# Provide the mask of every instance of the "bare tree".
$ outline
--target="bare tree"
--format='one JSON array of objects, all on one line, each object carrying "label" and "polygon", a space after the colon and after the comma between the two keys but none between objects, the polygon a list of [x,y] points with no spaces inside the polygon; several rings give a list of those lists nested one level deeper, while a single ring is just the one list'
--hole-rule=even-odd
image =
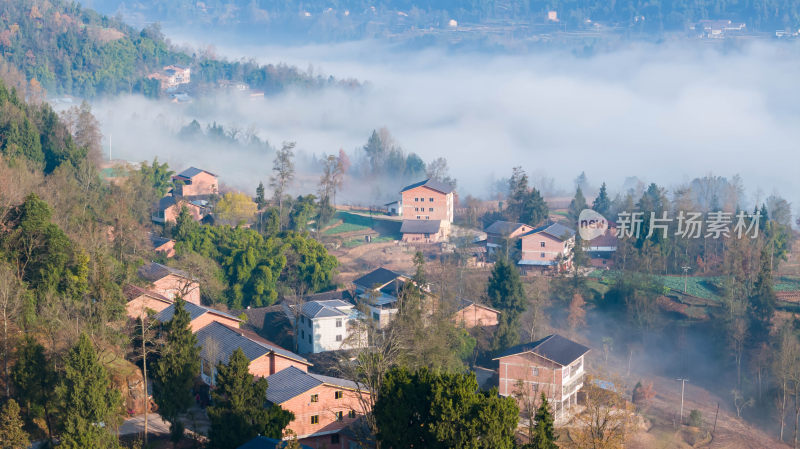
[{"label": "bare tree", "polygon": [[785,418],[787,397],[793,376],[793,367],[800,356],[800,346],[796,338],[788,327],[784,327],[781,332],[778,350],[773,361],[772,371],[780,389],[780,396],[777,401],[777,406],[780,418],[779,434],[779,438],[782,442],[785,428]]},{"label": "bare tree", "polygon": [[[586,406],[583,412],[576,416],[575,421],[578,427],[569,434],[571,441],[568,445],[575,448],[610,449],[623,449],[630,431],[632,411],[628,409],[628,404],[620,394],[612,389],[605,389],[593,384],[588,377],[584,389]],[[622,389],[621,384],[614,382],[617,390]]]},{"label": "bare tree", "polygon": [[279,206],[279,223],[282,230],[283,224],[283,199],[285,194],[295,175],[295,167],[293,161],[295,142],[284,142],[281,149],[277,151],[275,159],[273,163],[273,174],[270,179],[270,186],[272,187]]},{"label": "bare tree", "polygon": [[9,365],[9,361],[11,354],[11,349],[14,345],[16,325],[13,318],[21,316],[22,306],[22,295],[23,289],[22,285],[13,273],[13,269],[4,263],[0,262],[0,320],[2,325],[0,338],[2,339],[2,352],[3,372],[6,397],[10,397]]}]

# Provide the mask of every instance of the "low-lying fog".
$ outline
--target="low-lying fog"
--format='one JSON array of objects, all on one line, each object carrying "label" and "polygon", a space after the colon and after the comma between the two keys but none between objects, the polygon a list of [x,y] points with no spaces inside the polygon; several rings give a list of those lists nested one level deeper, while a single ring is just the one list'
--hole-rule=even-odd
[{"label": "low-lying fog", "polygon": [[[508,176],[512,166],[521,165],[530,173],[545,172],[563,189],[571,189],[573,179],[583,170],[593,185],[606,180],[614,191],[628,175],[670,186],[710,172],[726,176],[741,174],[750,195],[762,198],[776,190],[794,204],[800,204],[800,88],[800,46],[786,43],[755,43],[736,47],[696,43],[654,45],[642,44],[583,58],[564,50],[525,55],[461,54],[435,49],[411,52],[384,43],[364,42],[325,46],[285,47],[255,46],[226,47],[216,42],[215,53],[232,57],[253,57],[263,63],[285,62],[340,78],[354,77],[369,83],[360,92],[334,89],[306,92],[294,91],[260,100],[225,95],[184,105],[127,97],[100,102],[93,107],[112,143],[113,157],[137,161],[160,157],[177,170],[192,164],[219,173],[224,183],[252,192],[259,180],[267,181],[273,157],[233,147],[207,147],[184,143],[175,134],[194,118],[204,126],[213,121],[245,131],[249,129],[276,146],[285,140],[296,141],[298,150],[308,154],[332,153],[343,147],[348,153],[364,144],[373,128],[387,127],[404,150],[416,152],[426,160],[446,156],[461,193],[484,194],[490,179]],[[209,42],[180,38],[172,40],[202,47]]]}]

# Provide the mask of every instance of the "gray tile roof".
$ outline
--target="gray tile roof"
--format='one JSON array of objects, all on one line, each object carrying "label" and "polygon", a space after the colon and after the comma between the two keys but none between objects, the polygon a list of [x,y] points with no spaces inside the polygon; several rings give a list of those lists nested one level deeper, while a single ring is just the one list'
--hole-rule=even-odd
[{"label": "gray tile roof", "polygon": [[308,295],[306,295],[303,299],[307,301],[337,300],[348,301],[352,301],[353,298],[350,292],[346,290],[336,290]]},{"label": "gray tile roof", "polygon": [[209,174],[213,176],[217,176],[210,172],[194,167],[190,167],[176,175],[176,177],[180,177],[189,179],[199,174],[204,172]]},{"label": "gray tile roof", "polygon": [[536,228],[523,235],[525,236],[534,235],[534,234],[543,233],[547,234],[559,240],[563,241],[572,237],[575,235],[575,231],[559,223],[552,223],[554,224],[544,225]]},{"label": "gray tile roof", "polygon": [[149,233],[149,239],[151,243],[154,248],[157,248],[171,241],[171,239],[159,236],[153,233]]},{"label": "gray tile roof", "polygon": [[168,298],[167,298],[162,295],[137,286],[131,284],[127,284],[123,289],[123,293],[129,301],[144,295],[166,302],[174,302]]},{"label": "gray tile roof", "polygon": [[401,193],[412,189],[417,187],[424,186],[442,193],[447,194],[451,193],[454,189],[449,185],[439,181],[432,179],[426,179],[426,180],[406,186],[401,191]]},{"label": "gray tile roof", "polygon": [[457,310],[462,310],[474,304],[477,306],[490,310],[495,312],[500,313],[498,310],[491,307],[487,305],[475,302],[467,299],[461,298],[459,298],[458,301],[459,309]]},{"label": "gray tile roof", "polygon": [[335,308],[335,306],[329,306],[325,304],[330,301],[310,301],[302,304],[302,313],[306,316],[313,319],[316,318],[322,318],[348,316],[347,314]]},{"label": "gray tile roof", "polygon": [[303,372],[303,371],[295,367],[291,366],[266,378],[269,385],[266,395],[268,401],[274,404],[280,404],[323,384],[354,390],[358,388],[354,382],[344,379]]},{"label": "gray tile roof", "polygon": [[365,275],[353,281],[355,285],[368,289],[373,289],[376,285],[380,287],[402,276],[402,275],[386,268],[380,267]]},{"label": "gray tile roof", "polygon": [[494,359],[527,352],[532,352],[561,365],[566,366],[572,363],[591,349],[557,334],[552,334],[534,342],[517,345],[510,348],[500,354]]},{"label": "gray tile roof", "polygon": [[137,271],[140,277],[151,282],[157,281],[171,274],[179,276],[187,279],[191,279],[190,275],[184,271],[157,263],[151,262],[140,267]]},{"label": "gray tile roof", "polygon": [[441,227],[441,220],[403,220],[401,227],[400,232],[404,234],[434,234],[438,233]]},{"label": "gray tile roof", "polygon": [[161,198],[158,202],[157,206],[157,210],[162,211],[163,211],[176,204],[176,200],[175,199],[172,195],[168,195]]},{"label": "gray tile roof", "polygon": [[290,351],[286,350],[259,337],[254,333],[231,327],[218,322],[211,322],[196,332],[201,357],[214,363],[219,362],[227,363],[234,351],[241,348],[246,357],[251,361],[263,356],[272,352],[304,363],[308,363],[306,359]]},{"label": "gray tile roof", "polygon": [[[239,318],[227,313],[214,309],[209,308],[184,301],[184,307],[189,314],[192,321],[207,313],[212,313],[235,320],[240,321]],[[175,307],[174,303],[157,314],[155,317],[158,321],[165,322],[171,320],[174,314]]]},{"label": "gray tile roof", "polygon": [[523,223],[512,222],[504,221],[496,221],[486,228],[485,232],[488,234],[494,234],[506,237],[518,229],[523,226],[528,226]]}]

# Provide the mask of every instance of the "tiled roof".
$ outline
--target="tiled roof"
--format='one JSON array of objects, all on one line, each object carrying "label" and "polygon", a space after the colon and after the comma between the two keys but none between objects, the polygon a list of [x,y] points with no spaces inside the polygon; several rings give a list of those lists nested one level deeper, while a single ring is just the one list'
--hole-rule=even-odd
[{"label": "tiled roof", "polygon": [[434,234],[438,233],[441,227],[441,220],[403,220],[401,227],[400,232],[404,234]]},{"label": "tiled roof", "polygon": [[[281,440],[266,437],[262,436],[258,436],[244,444],[238,447],[237,449],[276,449],[285,447],[285,442]],[[300,444],[300,449],[313,449],[309,446]]]},{"label": "tiled roof", "polygon": [[458,299],[459,309],[457,310],[462,310],[474,304],[475,305],[482,308],[499,313],[501,313],[499,311],[489,306],[472,301],[467,299],[461,298]]},{"label": "tiled roof", "polygon": [[374,288],[376,286],[382,286],[401,276],[400,274],[382,267],[380,267],[365,275],[353,281],[354,284],[362,287],[368,289]]},{"label": "tiled roof", "polygon": [[354,382],[344,379],[308,373],[304,372],[296,367],[290,366],[268,377],[267,380],[269,385],[266,393],[268,401],[274,404],[281,404],[320,385],[324,384],[354,390],[358,388]]},{"label": "tiled roof", "polygon": [[284,349],[260,337],[255,333],[239,329],[216,322],[211,322],[196,332],[198,344],[201,348],[200,356],[214,363],[221,362],[226,363],[235,350],[240,348],[248,359],[252,361],[271,352],[308,364],[306,359],[290,351]]},{"label": "tiled roof", "polygon": [[137,271],[140,277],[149,281],[154,282],[172,274],[188,279],[192,279],[190,275],[184,271],[157,263],[151,262],[140,267]]},{"label": "tiled roof", "polygon": [[552,334],[544,338],[530,343],[522,344],[511,347],[499,355],[495,360],[504,357],[527,352],[532,352],[563,366],[567,366],[589,351],[591,349],[557,334]]},{"label": "tiled roof", "polygon": [[320,301],[333,300],[352,301],[353,298],[350,292],[346,290],[336,290],[308,295],[306,295],[303,299],[307,301]]},{"label": "tiled roof", "polygon": [[398,297],[399,293],[405,286],[405,282],[399,280],[392,282],[380,289],[380,292],[394,297]]},{"label": "tiled roof", "polygon": [[523,235],[528,236],[540,233],[544,233],[549,235],[559,240],[563,241],[574,236],[575,235],[575,231],[559,223],[552,223],[554,224],[544,225],[534,229]]},{"label": "tiled roof", "polygon": [[205,170],[199,169],[195,167],[190,167],[176,175],[176,177],[180,177],[189,179],[199,174],[204,172],[209,174],[213,176],[217,176],[212,173]]},{"label": "tiled roof", "polygon": [[[212,313],[235,320],[240,321],[240,319],[230,314],[214,309],[209,308],[184,301],[184,307],[190,316],[190,320],[193,321],[206,313]],[[175,305],[172,304],[157,314],[155,317],[158,321],[165,322],[171,320],[174,314]]]},{"label": "tiled roof", "polygon": [[322,318],[348,316],[347,314],[333,307],[327,305],[322,301],[311,301],[303,303],[302,307],[302,314],[312,319],[317,318]]},{"label": "tiled roof", "polygon": [[518,229],[523,226],[528,226],[523,223],[510,222],[506,221],[496,221],[486,228],[485,232],[488,234],[496,234],[502,236],[507,236],[511,234]]},{"label": "tiled roof", "polygon": [[149,238],[151,243],[154,248],[157,248],[171,241],[171,239],[159,236],[153,233],[149,233]]},{"label": "tiled roof", "polygon": [[401,193],[412,189],[417,187],[424,186],[442,193],[447,194],[451,193],[454,189],[449,185],[439,181],[432,179],[426,179],[426,180],[406,186],[401,191]]},{"label": "tiled roof", "polygon": [[166,302],[170,303],[174,301],[167,298],[162,295],[137,286],[131,284],[127,284],[123,289],[123,293],[129,301],[144,295]]},{"label": "tiled roof", "polygon": [[176,200],[175,199],[172,195],[168,195],[163,197],[158,201],[157,208],[159,211],[163,211],[167,209],[176,204]]}]

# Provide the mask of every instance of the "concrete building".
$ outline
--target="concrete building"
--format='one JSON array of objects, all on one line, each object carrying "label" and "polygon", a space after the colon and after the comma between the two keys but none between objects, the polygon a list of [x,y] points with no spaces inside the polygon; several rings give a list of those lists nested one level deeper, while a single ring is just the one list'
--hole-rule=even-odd
[{"label": "concrete building", "polygon": [[350,338],[354,331],[353,321],[358,318],[358,313],[353,304],[339,299],[329,300],[311,300],[304,303],[300,306],[298,329],[298,351],[302,354],[323,352],[364,346],[366,342],[356,337]]}]

